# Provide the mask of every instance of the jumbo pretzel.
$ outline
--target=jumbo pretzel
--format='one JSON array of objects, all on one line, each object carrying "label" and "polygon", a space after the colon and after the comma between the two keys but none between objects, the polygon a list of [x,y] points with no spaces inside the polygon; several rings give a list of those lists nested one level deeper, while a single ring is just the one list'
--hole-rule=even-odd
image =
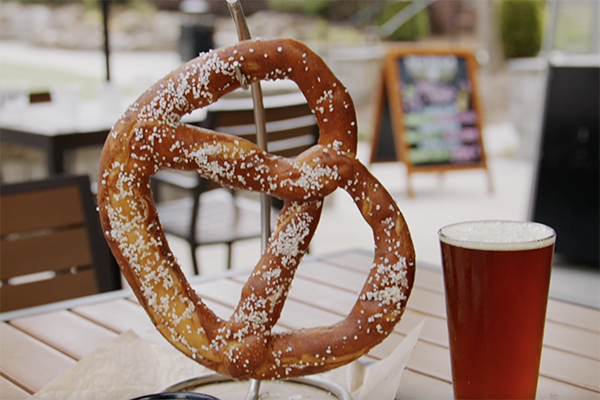
[{"label": "jumbo pretzel", "polygon": [[[107,240],[127,280],[161,334],[179,350],[206,367],[235,378],[277,379],[318,373],[344,365],[358,358],[389,335],[403,313],[414,279],[414,250],[408,228],[400,211],[390,195],[356,158],[357,134],[354,106],[346,90],[319,57],[302,44],[292,39],[248,41],[200,55],[161,80],[138,99],[117,123],[109,135],[102,152],[98,190],[99,212]],[[286,201],[265,251],[243,289],[241,299],[229,320],[220,319],[206,306],[189,285],[167,244],[150,191],[150,176],[165,168],[197,170],[200,175],[229,187],[263,192]],[[375,250],[373,265],[356,303],[346,318],[331,326],[276,333],[270,331],[278,320],[297,266],[306,252],[319,220],[324,197],[340,186],[351,195],[374,234]],[[320,130],[319,143],[292,160],[268,154],[249,142],[236,137],[182,124],[181,115],[207,105],[240,86],[240,82],[283,78],[294,80],[304,94],[317,119]]]}]

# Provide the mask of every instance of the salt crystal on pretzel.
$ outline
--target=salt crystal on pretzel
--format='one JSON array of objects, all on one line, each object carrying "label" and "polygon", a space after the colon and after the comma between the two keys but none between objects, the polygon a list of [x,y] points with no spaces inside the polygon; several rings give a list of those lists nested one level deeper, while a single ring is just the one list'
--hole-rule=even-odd
[{"label": "salt crystal on pretzel", "polygon": [[[107,241],[133,291],[162,335],[180,351],[208,368],[237,379],[279,379],[323,372],[346,364],[361,357],[390,334],[403,313],[414,281],[415,255],[410,233],[399,208],[385,189],[356,158],[357,130],[354,106],[345,88],[320,58],[303,44],[289,39],[247,41],[203,54],[166,76],[141,96],[114,126],[103,148],[98,189],[99,212]],[[217,317],[202,301],[188,283],[167,243],[150,191],[150,176],[165,168],[192,170],[227,187],[263,192],[286,201],[266,249],[243,288],[237,308],[228,320]],[[373,229],[375,248],[373,265],[355,304],[346,318],[334,325],[279,333],[271,332],[280,315],[296,269],[307,250],[320,218],[324,197],[339,187],[349,193],[366,221]],[[319,143],[292,160],[268,154],[247,140],[180,123],[182,115],[211,103],[240,86],[240,81],[249,83],[267,79],[291,79],[297,83],[316,117],[320,131]]]}]

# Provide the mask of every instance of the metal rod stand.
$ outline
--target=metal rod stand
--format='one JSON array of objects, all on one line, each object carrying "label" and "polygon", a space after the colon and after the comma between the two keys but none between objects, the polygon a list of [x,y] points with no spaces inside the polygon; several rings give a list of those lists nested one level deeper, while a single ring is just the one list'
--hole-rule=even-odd
[{"label": "metal rod stand", "polygon": [[[259,82],[252,82],[250,86],[254,107],[254,112],[255,124],[257,132],[257,143],[260,148],[267,151],[267,143],[266,120],[262,95],[262,90]],[[238,36],[240,41],[251,39],[251,37],[241,4],[239,0],[227,0],[230,12],[235,23]],[[261,210],[261,246],[263,250],[266,249],[271,229],[270,221],[271,203],[269,196],[261,192],[260,198]],[[251,379],[249,389],[247,394],[244,400],[257,400],[260,390],[260,381],[255,379]]]},{"label": "metal rod stand", "polygon": [[[255,124],[257,132],[257,145],[266,152],[267,146],[266,118],[263,103],[262,89],[259,82],[252,82],[250,86],[254,107],[254,112]],[[229,8],[236,26],[238,37],[240,41],[252,39],[251,37],[241,4],[239,0],[227,0]],[[271,210],[271,201],[268,195],[261,193],[261,219],[262,223],[261,236],[261,242],[263,250],[266,248],[270,234],[271,226],[270,222]]]}]

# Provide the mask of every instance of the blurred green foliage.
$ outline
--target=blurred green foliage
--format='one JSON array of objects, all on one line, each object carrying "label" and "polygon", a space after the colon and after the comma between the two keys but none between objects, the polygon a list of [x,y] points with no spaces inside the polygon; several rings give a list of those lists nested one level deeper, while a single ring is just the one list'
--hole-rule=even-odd
[{"label": "blurred green foliage", "polygon": [[[380,7],[380,2],[385,4],[375,21],[378,25],[382,25],[406,7],[411,5],[413,1],[384,0],[376,2],[372,0],[356,0],[352,1],[342,0],[269,0],[268,4],[271,9],[283,12],[297,13],[317,16],[331,20],[342,20],[346,18],[350,18],[361,11],[368,11],[368,9],[378,10]],[[386,39],[398,41],[414,41],[430,33],[429,18],[427,9],[424,9],[411,18],[391,35]]]},{"label": "blurred green foliage", "polygon": [[[390,35],[387,39],[395,41],[414,41],[427,35],[430,33],[429,17],[427,7],[411,18]],[[411,6],[412,2],[410,1],[400,1],[388,0],[386,6],[380,14],[377,22],[380,26],[384,24],[405,8]]]},{"label": "blurred green foliage", "polygon": [[357,23],[361,24],[371,20],[378,13],[381,8],[381,4],[390,0],[268,0],[268,7],[272,10],[289,13],[295,13],[316,16],[323,18],[329,21],[341,21],[351,24]]},{"label": "blurred green foliage", "polygon": [[[87,8],[98,8],[102,0],[0,0],[0,2],[9,2],[9,1],[22,3],[27,4],[41,4],[49,6],[57,6],[74,3],[81,3]],[[147,0],[107,0],[112,4],[126,4],[147,3]]]},{"label": "blurred green foliage", "polygon": [[501,0],[498,4],[498,11],[500,34],[505,58],[533,57],[537,56],[541,48],[543,32],[545,5],[545,0]]},{"label": "blurred green foliage", "polygon": [[269,7],[275,10],[285,12],[295,12],[308,15],[327,16],[332,2],[328,0],[269,0]]},{"label": "blurred green foliage", "polygon": [[52,5],[56,5],[65,4],[69,2],[69,0],[3,0],[3,2],[11,2],[29,4],[34,4],[39,3],[37,4]]}]

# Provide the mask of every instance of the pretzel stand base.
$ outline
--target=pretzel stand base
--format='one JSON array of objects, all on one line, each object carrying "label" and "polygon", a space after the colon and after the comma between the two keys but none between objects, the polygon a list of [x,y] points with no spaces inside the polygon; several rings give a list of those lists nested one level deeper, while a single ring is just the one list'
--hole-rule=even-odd
[{"label": "pretzel stand base", "polygon": [[[317,400],[320,399],[329,400],[333,399],[344,400],[353,400],[349,392],[338,384],[328,381],[307,377],[300,377],[298,378],[291,378],[281,382],[293,385],[293,393],[285,393],[281,393],[281,387],[270,388],[263,385],[263,392],[260,398],[267,398],[273,400],[281,398],[286,400],[302,394],[306,394],[309,398]],[[202,376],[179,382],[163,389],[162,393],[183,392],[206,392],[210,395],[215,396],[220,396],[227,395],[222,399],[241,399],[245,392],[246,386],[242,387],[236,392],[235,388],[223,389],[222,385],[230,385],[236,382],[232,378],[218,374],[208,374]],[[285,392],[289,392],[291,390],[286,388]]]},{"label": "pretzel stand base", "polygon": [[[357,132],[354,106],[346,90],[321,59],[303,44],[288,39],[246,41],[203,54],[167,76],[141,96],[115,125],[108,137],[102,152],[98,190],[99,213],[107,241],[134,293],[161,334],[173,345],[190,358],[219,373],[237,379],[286,379],[324,372],[355,361],[388,336],[402,316],[414,282],[415,254],[409,231],[401,212],[387,191],[356,158]],[[227,321],[215,315],[198,296],[188,283],[167,243],[150,191],[150,176],[165,168],[197,171],[201,176],[235,189],[257,191],[286,200],[264,253],[243,288],[238,306]],[[296,268],[307,250],[319,220],[324,198],[338,188],[345,189],[372,230],[375,244],[373,264],[355,304],[345,318],[333,325],[282,332],[271,332],[282,311]],[[320,129],[319,143],[292,160],[275,156],[240,138],[182,124],[181,116],[209,104],[240,86],[237,76],[241,72],[247,82],[269,79],[292,79],[297,83],[314,113]]]}]

